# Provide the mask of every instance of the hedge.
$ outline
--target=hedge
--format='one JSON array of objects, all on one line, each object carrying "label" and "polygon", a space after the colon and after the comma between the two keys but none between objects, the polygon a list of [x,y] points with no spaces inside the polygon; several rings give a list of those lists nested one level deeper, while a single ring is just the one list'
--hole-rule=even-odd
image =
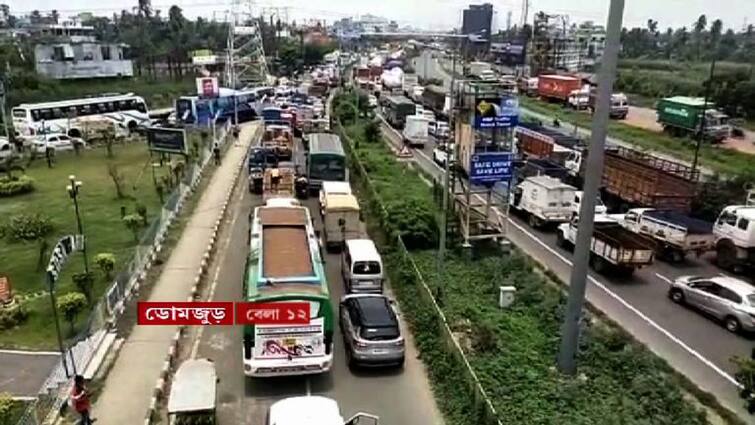
[{"label": "hedge", "polygon": [[0,177],[0,197],[9,197],[32,192],[35,188],[34,179],[25,175],[24,175],[10,179],[6,176]]}]

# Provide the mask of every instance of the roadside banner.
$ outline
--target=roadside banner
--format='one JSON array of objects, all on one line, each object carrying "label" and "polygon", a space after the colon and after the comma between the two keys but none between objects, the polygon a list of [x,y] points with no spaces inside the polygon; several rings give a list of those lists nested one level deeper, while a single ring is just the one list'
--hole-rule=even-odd
[{"label": "roadside banner", "polygon": [[182,154],[186,154],[188,149],[186,141],[186,134],[184,129],[167,128],[159,127],[149,127],[147,130],[147,138],[150,150],[161,152]]},{"label": "roadside banner", "polygon": [[476,100],[474,122],[475,128],[479,129],[502,128],[509,128],[518,125],[519,109],[519,104],[517,96],[505,95],[498,98],[480,98]]},{"label": "roadside banner", "polygon": [[512,160],[513,154],[510,152],[488,152],[486,153],[479,153],[472,155],[470,165],[469,179],[472,184],[477,184],[489,186],[501,181],[507,181],[511,179],[512,175]]}]

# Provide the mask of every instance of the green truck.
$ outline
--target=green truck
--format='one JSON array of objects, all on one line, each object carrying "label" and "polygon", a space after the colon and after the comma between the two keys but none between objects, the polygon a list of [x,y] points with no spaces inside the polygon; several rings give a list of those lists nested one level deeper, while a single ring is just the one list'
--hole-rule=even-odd
[{"label": "green truck", "polygon": [[[702,135],[705,140],[719,142],[730,136],[729,117],[715,108],[711,102],[705,103],[704,99],[680,96],[675,96],[657,101],[657,121],[663,126],[663,130],[675,136],[691,136],[696,138]],[[705,110],[705,121],[702,127],[700,121]]]}]

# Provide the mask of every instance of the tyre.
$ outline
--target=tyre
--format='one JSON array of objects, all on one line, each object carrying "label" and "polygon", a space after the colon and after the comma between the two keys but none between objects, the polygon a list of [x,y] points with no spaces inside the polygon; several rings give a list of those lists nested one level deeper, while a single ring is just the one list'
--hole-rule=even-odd
[{"label": "tyre", "polygon": [[669,298],[674,302],[678,304],[683,304],[685,301],[683,292],[679,289],[671,289],[668,294]]},{"label": "tyre", "polygon": [[670,252],[670,258],[673,263],[680,263],[684,261],[685,255],[682,251],[674,249]]},{"label": "tyre", "polygon": [[732,333],[737,333],[741,330],[741,325],[739,321],[736,317],[731,316],[727,316],[724,320],[724,324],[727,330]]},{"label": "tyre", "polygon": [[535,215],[531,214],[530,214],[528,218],[528,223],[530,227],[535,228],[539,227],[539,221],[537,217]]},{"label": "tyre", "polygon": [[559,247],[566,248],[566,239],[561,231],[558,231],[557,234],[557,244]]},{"label": "tyre", "polygon": [[596,272],[600,274],[604,274],[606,271],[608,267],[607,263],[600,257],[596,256],[593,256],[593,267]]},{"label": "tyre", "polygon": [[734,268],[736,264],[736,249],[732,243],[732,242],[728,240],[724,240],[719,243],[716,248],[716,262],[718,266],[725,270],[730,270]]}]

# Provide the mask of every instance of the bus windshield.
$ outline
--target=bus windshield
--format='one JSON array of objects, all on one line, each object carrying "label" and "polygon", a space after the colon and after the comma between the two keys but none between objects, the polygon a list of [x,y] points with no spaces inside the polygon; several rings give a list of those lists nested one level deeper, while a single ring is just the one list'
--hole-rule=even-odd
[{"label": "bus windshield", "polygon": [[310,178],[325,181],[345,181],[345,158],[342,156],[320,154],[322,155],[310,155]]}]

